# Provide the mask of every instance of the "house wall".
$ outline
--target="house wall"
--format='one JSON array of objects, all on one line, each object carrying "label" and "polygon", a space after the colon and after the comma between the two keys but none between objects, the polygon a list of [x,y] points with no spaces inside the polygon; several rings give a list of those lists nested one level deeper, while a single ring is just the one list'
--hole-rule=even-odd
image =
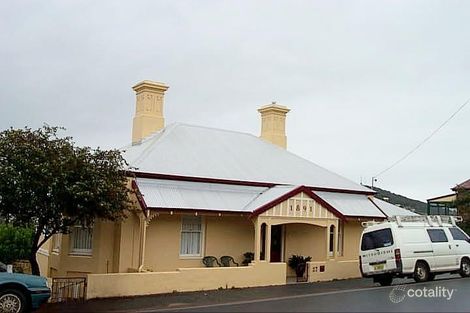
[{"label": "house wall", "polygon": [[118,297],[155,294],[187,291],[210,290],[214,290],[220,288],[237,288],[276,285],[282,285],[286,283],[286,273],[284,263],[274,263],[260,262],[248,266],[238,267],[194,268],[183,268],[176,271],[166,272],[128,273],[104,274],[92,274],[87,276],[87,299],[113,297]]},{"label": "house wall", "polygon": [[202,267],[202,256],[214,256],[218,258],[224,255],[233,256],[236,262],[242,264],[244,252],[253,252],[254,248],[254,228],[253,224],[247,217],[235,216],[207,216],[203,217],[204,241],[202,248],[203,253],[201,257],[180,257],[179,253],[180,249],[181,233],[181,221],[182,215],[176,214],[172,215],[160,215],[152,220],[147,229],[147,233],[145,253],[145,269],[153,271],[172,271],[178,268],[183,268]]},{"label": "house wall", "polygon": [[[284,234],[285,238],[284,241],[284,259],[287,265],[288,260],[293,254],[305,256],[311,256],[313,261],[322,261],[326,260],[327,254],[326,227],[321,227],[312,225],[296,223],[298,224],[288,224],[284,225]],[[292,277],[296,275],[294,270],[287,266],[287,275]]]},{"label": "house wall", "polygon": [[355,220],[349,220],[344,223],[344,249],[343,256],[339,256],[338,259],[343,260],[354,260],[358,261],[359,255],[359,249],[360,239],[363,229],[362,224],[361,226],[361,221]]},{"label": "house wall", "polygon": [[97,221],[94,226],[93,231],[92,255],[76,255],[70,253],[69,235],[62,235],[62,240],[59,252],[50,251],[48,275],[52,277],[57,276],[84,276],[89,273],[107,273],[112,272],[113,266],[114,230],[115,225],[111,222]]}]

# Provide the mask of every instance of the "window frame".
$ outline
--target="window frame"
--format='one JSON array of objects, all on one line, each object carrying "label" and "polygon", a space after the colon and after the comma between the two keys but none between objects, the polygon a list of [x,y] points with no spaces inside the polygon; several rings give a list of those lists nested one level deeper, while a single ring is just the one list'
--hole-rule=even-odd
[{"label": "window frame", "polygon": [[330,225],[328,229],[329,229],[329,234],[328,245],[329,245],[328,249],[328,253],[330,257],[334,255],[335,247],[334,242],[336,235],[335,237],[335,232],[336,228],[335,225]]},{"label": "window frame", "polygon": [[[204,217],[200,216],[193,216],[183,215],[182,217],[181,215],[180,228],[179,249],[178,253],[180,259],[201,259],[204,257],[205,243],[205,231],[206,225]],[[183,231],[183,226],[185,217],[186,219],[191,218],[199,218],[200,220],[201,228],[200,233],[199,248],[199,254],[182,254],[181,248],[182,248],[183,233],[188,231]]]},{"label": "window frame", "polygon": [[[426,229],[427,232],[430,239],[431,243],[448,243],[449,241],[449,239],[444,229],[439,228],[437,229]],[[442,240],[434,241],[432,235],[431,237],[431,233],[440,233],[444,234],[444,236],[446,240],[444,241]]]},{"label": "window frame", "polygon": [[[85,228],[81,226],[73,226],[72,230],[69,234],[69,255],[76,256],[92,256],[93,252],[93,239],[94,231],[93,227]],[[81,231],[88,230],[89,232],[91,247],[89,248],[84,249],[80,248],[75,248],[74,245],[74,230],[78,230],[76,229],[80,229]]]}]

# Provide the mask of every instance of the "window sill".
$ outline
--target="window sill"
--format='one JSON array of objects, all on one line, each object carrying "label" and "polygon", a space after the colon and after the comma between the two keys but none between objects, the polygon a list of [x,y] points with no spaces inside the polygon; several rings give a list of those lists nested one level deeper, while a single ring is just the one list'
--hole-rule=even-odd
[{"label": "window sill", "polygon": [[203,258],[203,256],[199,255],[181,255],[180,254],[179,259],[184,260],[199,260],[197,259],[202,260]]},{"label": "window sill", "polygon": [[85,257],[90,258],[92,257],[92,253],[90,251],[89,253],[85,252],[71,252],[70,251],[69,256],[74,257]]}]

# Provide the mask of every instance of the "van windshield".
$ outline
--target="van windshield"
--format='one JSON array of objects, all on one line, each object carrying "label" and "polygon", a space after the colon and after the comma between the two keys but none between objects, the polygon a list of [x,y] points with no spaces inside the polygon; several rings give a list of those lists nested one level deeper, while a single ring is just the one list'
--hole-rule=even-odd
[{"label": "van windshield", "polygon": [[392,246],[393,244],[393,238],[392,233],[390,228],[385,228],[387,229],[383,229],[366,233],[363,236],[361,244],[361,250],[363,251],[375,249]]}]

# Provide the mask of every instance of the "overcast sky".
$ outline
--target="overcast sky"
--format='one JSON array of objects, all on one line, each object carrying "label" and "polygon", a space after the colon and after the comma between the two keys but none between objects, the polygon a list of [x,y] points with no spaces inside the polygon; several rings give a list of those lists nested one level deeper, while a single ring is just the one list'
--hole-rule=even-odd
[{"label": "overcast sky", "polygon": [[[257,108],[274,100],[291,108],[287,126],[289,150],[357,182],[370,182],[371,177],[390,165],[423,140],[470,97],[470,1],[154,1],[4,1],[0,1],[0,131],[9,127],[39,127],[45,122],[66,127],[78,144],[111,148],[120,148],[130,142],[135,96],[130,86],[144,79],[162,81],[170,86],[165,99],[165,115],[167,123],[184,122],[259,134],[260,124]],[[378,178],[377,186],[421,200],[448,193],[451,186],[470,178],[470,104],[428,143],[402,163]]]}]

